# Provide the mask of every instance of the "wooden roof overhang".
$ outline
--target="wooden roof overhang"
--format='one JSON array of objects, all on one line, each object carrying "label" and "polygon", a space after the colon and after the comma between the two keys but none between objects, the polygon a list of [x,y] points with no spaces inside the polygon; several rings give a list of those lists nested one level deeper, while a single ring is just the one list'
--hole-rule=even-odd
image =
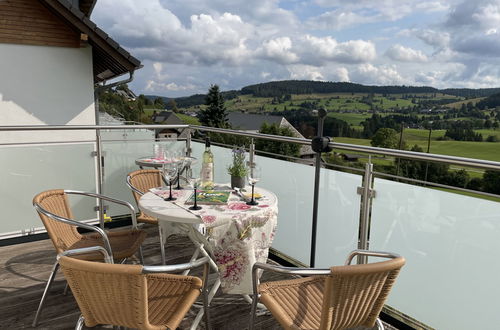
[{"label": "wooden roof overhang", "polygon": [[[87,36],[88,42],[92,47],[93,65],[94,82],[98,83],[121,75],[133,71],[142,67],[139,60],[134,57],[111,38],[85,15],[78,7],[74,6],[69,2],[65,0],[38,0],[53,13],[64,21],[79,33]],[[89,13],[93,7],[95,1],[87,1]]]}]

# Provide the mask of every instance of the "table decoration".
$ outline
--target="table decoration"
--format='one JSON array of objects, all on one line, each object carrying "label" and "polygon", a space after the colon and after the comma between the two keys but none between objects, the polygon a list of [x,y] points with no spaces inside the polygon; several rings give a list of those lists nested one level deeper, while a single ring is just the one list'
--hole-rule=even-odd
[{"label": "table decoration", "polygon": [[243,188],[245,185],[245,178],[247,174],[248,170],[245,164],[245,151],[243,147],[237,147],[232,150],[232,160],[233,158],[232,164],[228,166],[227,170],[231,177],[231,188]]}]

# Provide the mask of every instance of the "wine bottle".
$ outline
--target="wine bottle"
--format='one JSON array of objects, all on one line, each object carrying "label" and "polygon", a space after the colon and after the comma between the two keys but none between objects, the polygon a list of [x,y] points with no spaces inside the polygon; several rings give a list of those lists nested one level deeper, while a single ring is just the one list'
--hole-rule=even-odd
[{"label": "wine bottle", "polygon": [[214,172],[213,155],[210,149],[210,139],[207,137],[205,141],[205,150],[202,157],[202,164],[200,176],[202,189],[208,190],[213,188],[214,184],[213,179],[214,181]]}]

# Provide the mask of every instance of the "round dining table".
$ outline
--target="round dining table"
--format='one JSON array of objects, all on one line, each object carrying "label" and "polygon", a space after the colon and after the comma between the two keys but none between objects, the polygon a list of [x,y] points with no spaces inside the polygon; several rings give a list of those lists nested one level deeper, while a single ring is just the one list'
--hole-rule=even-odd
[{"label": "round dining table", "polygon": [[[267,262],[268,250],[272,243],[277,226],[278,202],[276,195],[270,191],[259,187],[255,187],[258,205],[247,205],[251,189],[247,187],[246,192],[238,194],[234,191],[230,193],[227,203],[212,205],[202,205],[200,210],[189,210],[190,205],[186,204],[193,193],[192,189],[177,190],[173,192],[176,201],[166,201],[162,198],[169,196],[166,188],[158,188],[152,189],[141,197],[138,204],[140,209],[148,215],[157,218],[164,233],[181,232],[188,234],[190,238],[206,248],[210,256],[217,267],[222,289],[225,293],[252,294],[252,267],[255,262]],[[216,190],[231,191],[230,185],[216,185]]]}]

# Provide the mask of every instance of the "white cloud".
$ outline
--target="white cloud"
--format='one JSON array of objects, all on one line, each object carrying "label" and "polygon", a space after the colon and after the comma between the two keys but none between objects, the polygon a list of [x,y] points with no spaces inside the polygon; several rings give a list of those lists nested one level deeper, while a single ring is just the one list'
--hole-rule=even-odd
[{"label": "white cloud", "polygon": [[145,90],[149,92],[158,92],[175,91],[173,92],[182,91],[192,90],[197,86],[189,84],[185,85],[179,85],[173,82],[167,83],[158,82],[153,80],[148,80],[146,84]]},{"label": "white cloud", "polygon": [[394,60],[404,62],[428,62],[428,57],[419,50],[417,50],[397,44],[390,47],[385,53],[385,55]]},{"label": "white cloud", "polygon": [[351,72],[351,78],[355,81],[359,82],[361,81],[366,84],[394,85],[399,85],[407,83],[402,77],[397,70],[395,66],[387,66],[385,65],[378,67],[368,63],[358,65],[356,69]]},{"label": "white cloud", "polygon": [[263,57],[269,59],[274,60],[280,63],[285,64],[296,62],[300,59],[295,53],[291,51],[292,47],[292,40],[288,37],[280,37],[275,39],[269,40],[264,42],[262,48],[258,52]]},{"label": "white cloud", "polygon": [[317,67],[306,65],[301,64],[297,65],[292,65],[288,66],[288,69],[290,73],[290,79],[301,80],[313,80],[320,81],[325,80],[323,74],[319,71]]},{"label": "white cloud", "polygon": [[368,18],[353,12],[337,10],[326,12],[316,17],[309,19],[307,23],[311,28],[316,29],[329,29],[338,30],[355,25],[362,23],[367,23],[374,18]]},{"label": "white cloud", "polygon": [[375,46],[372,42],[361,40],[352,40],[340,43],[338,43],[333,37],[318,37],[307,35],[300,40],[300,47],[301,53],[299,53],[304,63],[320,66],[328,62],[349,63],[360,63],[372,61],[376,56]]}]

